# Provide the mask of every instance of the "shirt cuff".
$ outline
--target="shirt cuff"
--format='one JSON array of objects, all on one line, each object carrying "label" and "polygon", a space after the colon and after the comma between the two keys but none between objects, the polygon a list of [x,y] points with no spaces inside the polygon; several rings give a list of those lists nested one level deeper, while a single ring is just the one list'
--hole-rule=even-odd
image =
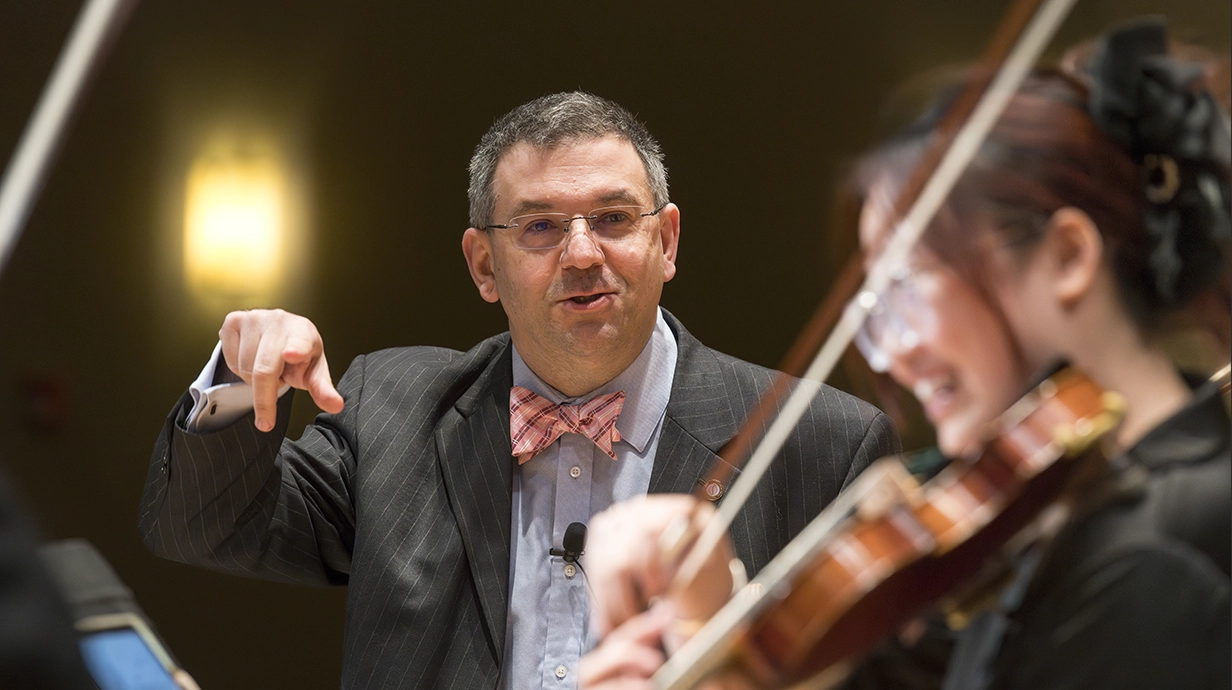
[{"label": "shirt cuff", "polygon": [[[251,387],[242,381],[215,384],[220,367],[224,367],[224,379],[229,373],[221,353],[221,341],[215,347],[209,361],[189,388],[194,404],[185,421],[185,430],[192,433],[208,433],[224,428],[254,410]],[[279,397],[285,394],[291,387],[284,384],[279,391]]]}]

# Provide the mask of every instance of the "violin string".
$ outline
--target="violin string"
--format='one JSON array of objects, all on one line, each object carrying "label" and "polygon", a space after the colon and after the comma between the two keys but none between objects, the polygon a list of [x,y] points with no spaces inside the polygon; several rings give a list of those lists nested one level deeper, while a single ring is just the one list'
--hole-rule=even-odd
[{"label": "violin string", "polygon": [[1035,64],[1076,0],[1045,0],[1036,11],[964,124],[906,215],[897,225],[882,255],[874,262],[856,296],[844,309],[836,328],[820,349],[735,482],[728,489],[724,500],[693,546],[673,581],[673,590],[696,578],[708,554],[715,548],[804,413],[874,305],[876,296],[888,285],[892,269],[903,262],[1025,77]]}]

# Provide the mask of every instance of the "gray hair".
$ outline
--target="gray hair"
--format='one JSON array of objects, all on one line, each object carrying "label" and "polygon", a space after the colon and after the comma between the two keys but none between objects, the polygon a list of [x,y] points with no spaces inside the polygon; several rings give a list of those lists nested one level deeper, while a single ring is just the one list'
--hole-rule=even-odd
[{"label": "gray hair", "polygon": [[497,120],[481,139],[470,161],[468,191],[470,222],[475,227],[482,228],[491,223],[496,202],[492,188],[496,168],[503,154],[517,144],[524,142],[541,149],[551,149],[570,141],[615,135],[630,142],[642,160],[656,208],[668,203],[667,172],[659,144],[630,112],[616,103],[582,91],[573,91],[544,96],[516,108]]}]

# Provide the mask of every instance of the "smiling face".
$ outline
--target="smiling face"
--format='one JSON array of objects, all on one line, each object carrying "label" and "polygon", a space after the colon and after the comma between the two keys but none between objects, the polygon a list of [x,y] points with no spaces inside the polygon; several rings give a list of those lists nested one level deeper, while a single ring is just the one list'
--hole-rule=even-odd
[{"label": "smiling face", "polygon": [[[673,277],[679,226],[679,209],[669,203],[659,215],[639,219],[637,231],[620,241],[597,240],[583,220],[574,220],[561,247],[531,250],[514,247],[509,229],[468,229],[462,242],[471,274],[484,300],[501,303],[509,319],[511,337],[523,358],[540,377],[566,394],[575,395],[592,390],[618,374],[641,353],[653,330],[663,283]],[[526,143],[517,144],[504,153],[494,175],[495,208],[491,223],[504,224],[511,218],[528,213],[557,212],[580,217],[599,207],[631,205],[653,212],[653,197],[641,159],[627,139],[610,136],[567,142],[550,149],[538,149]]]},{"label": "smiling face", "polygon": [[[1008,408],[1022,392],[1026,376],[1004,321],[980,292],[922,246],[917,246],[909,263],[909,283],[902,289],[910,291],[912,313],[901,315],[912,324],[915,337],[882,340],[881,346],[889,359],[889,374],[901,385],[912,391],[921,402],[926,415],[936,428],[938,447],[949,456],[971,452],[983,439],[984,427]],[[867,257],[875,258],[884,243],[888,219],[886,197],[874,186],[860,218],[860,242]],[[1008,279],[1000,290],[1013,291]]]}]

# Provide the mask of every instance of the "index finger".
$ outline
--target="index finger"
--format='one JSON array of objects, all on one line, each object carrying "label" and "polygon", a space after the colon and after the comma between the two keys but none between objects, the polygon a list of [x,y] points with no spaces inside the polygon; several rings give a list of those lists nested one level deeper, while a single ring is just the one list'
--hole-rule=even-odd
[{"label": "index finger", "polygon": [[259,341],[254,359],[250,383],[252,387],[255,416],[255,424],[259,430],[267,432],[273,429],[276,421],[278,393],[283,383],[282,372],[286,365],[282,357],[284,338],[267,331]]},{"label": "index finger", "polygon": [[236,375],[240,375],[240,354],[241,332],[236,322],[242,317],[236,311],[227,315],[219,332],[219,337],[221,344],[221,351],[225,365]]},{"label": "index finger", "polygon": [[[613,631],[593,650],[582,659],[579,678],[579,687],[588,688],[601,684],[622,683],[647,680],[665,661],[660,642],[666,629],[675,616],[671,605],[662,604],[631,618]],[[619,685],[604,685],[604,687],[618,687]],[[644,687],[636,684],[630,687]]]}]

